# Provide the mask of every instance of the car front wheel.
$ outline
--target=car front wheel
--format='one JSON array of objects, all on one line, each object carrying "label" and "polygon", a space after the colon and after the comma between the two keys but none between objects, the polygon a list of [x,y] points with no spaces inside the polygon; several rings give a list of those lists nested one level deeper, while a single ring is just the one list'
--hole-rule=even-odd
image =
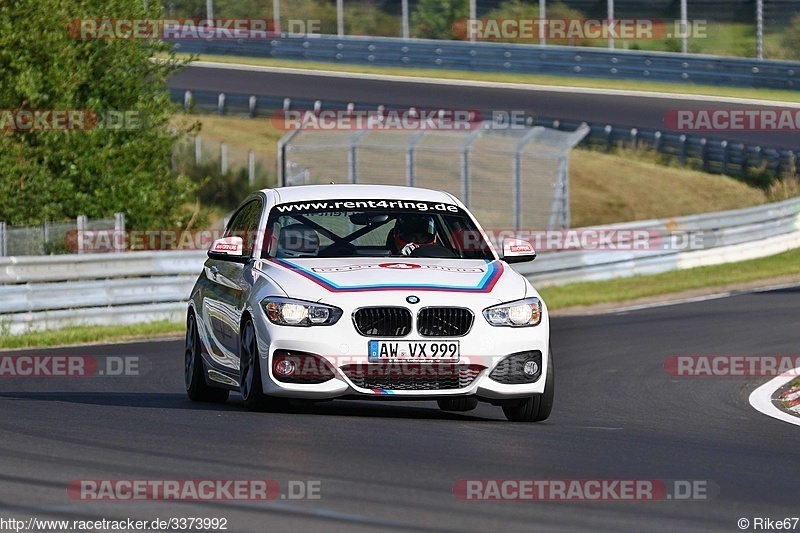
[{"label": "car front wheel", "polygon": [[246,408],[251,411],[266,411],[277,406],[278,400],[264,394],[263,389],[258,346],[255,329],[252,320],[248,319],[242,326],[240,338],[239,363],[240,367],[240,392]]}]

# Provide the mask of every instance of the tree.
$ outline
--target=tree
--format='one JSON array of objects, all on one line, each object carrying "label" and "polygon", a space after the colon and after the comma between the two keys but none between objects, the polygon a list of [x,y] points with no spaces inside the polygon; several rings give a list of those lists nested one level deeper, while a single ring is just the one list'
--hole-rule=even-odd
[{"label": "tree", "polygon": [[420,0],[412,16],[412,25],[415,29],[415,35],[420,38],[439,39],[456,39],[454,24],[469,17],[469,5],[468,0]]},{"label": "tree", "polygon": [[[90,110],[102,119],[108,111],[123,112],[141,125],[128,121],[129,131],[98,127],[78,130],[21,131],[0,120],[0,219],[12,224],[33,224],[83,215],[106,218],[119,211],[125,212],[131,228],[178,228],[191,216],[187,206],[194,202],[192,182],[171,170],[171,157],[175,136],[168,123],[176,108],[170,101],[165,82],[181,63],[175,59],[170,45],[156,40],[81,40],[70,34],[70,20],[95,18],[154,19],[162,17],[160,3],[151,1],[146,9],[141,0],[6,0],[0,4],[0,112],[6,116],[19,110]],[[151,61],[156,53],[166,61]]]}]

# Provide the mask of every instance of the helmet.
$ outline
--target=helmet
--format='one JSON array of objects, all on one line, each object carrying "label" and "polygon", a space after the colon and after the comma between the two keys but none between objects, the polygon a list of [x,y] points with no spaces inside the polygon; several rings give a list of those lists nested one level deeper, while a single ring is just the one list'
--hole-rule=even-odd
[{"label": "helmet", "polygon": [[414,243],[419,245],[430,244],[435,244],[437,239],[436,234],[435,225],[433,217],[426,215],[413,214],[411,215],[402,215],[397,218],[394,229],[394,238],[396,249],[401,250],[410,243]]}]

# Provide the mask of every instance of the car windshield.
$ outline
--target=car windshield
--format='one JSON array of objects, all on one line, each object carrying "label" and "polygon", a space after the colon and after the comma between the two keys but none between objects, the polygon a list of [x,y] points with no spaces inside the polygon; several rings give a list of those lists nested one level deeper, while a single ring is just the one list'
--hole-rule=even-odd
[{"label": "car windshield", "polygon": [[273,207],[267,223],[264,256],[284,258],[335,257],[382,257],[399,256],[491,260],[495,258],[484,237],[464,210],[454,204],[419,201],[352,200],[332,200],[328,201],[284,203]]}]

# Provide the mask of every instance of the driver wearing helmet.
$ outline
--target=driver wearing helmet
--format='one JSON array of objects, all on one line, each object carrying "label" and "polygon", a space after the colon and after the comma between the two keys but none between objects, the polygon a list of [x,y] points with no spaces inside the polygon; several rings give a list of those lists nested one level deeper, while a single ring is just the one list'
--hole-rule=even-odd
[{"label": "driver wearing helmet", "polygon": [[416,249],[424,245],[432,245],[437,243],[437,239],[434,220],[433,217],[427,215],[412,214],[408,215],[402,215],[397,218],[389,244],[395,254],[409,255]]}]

